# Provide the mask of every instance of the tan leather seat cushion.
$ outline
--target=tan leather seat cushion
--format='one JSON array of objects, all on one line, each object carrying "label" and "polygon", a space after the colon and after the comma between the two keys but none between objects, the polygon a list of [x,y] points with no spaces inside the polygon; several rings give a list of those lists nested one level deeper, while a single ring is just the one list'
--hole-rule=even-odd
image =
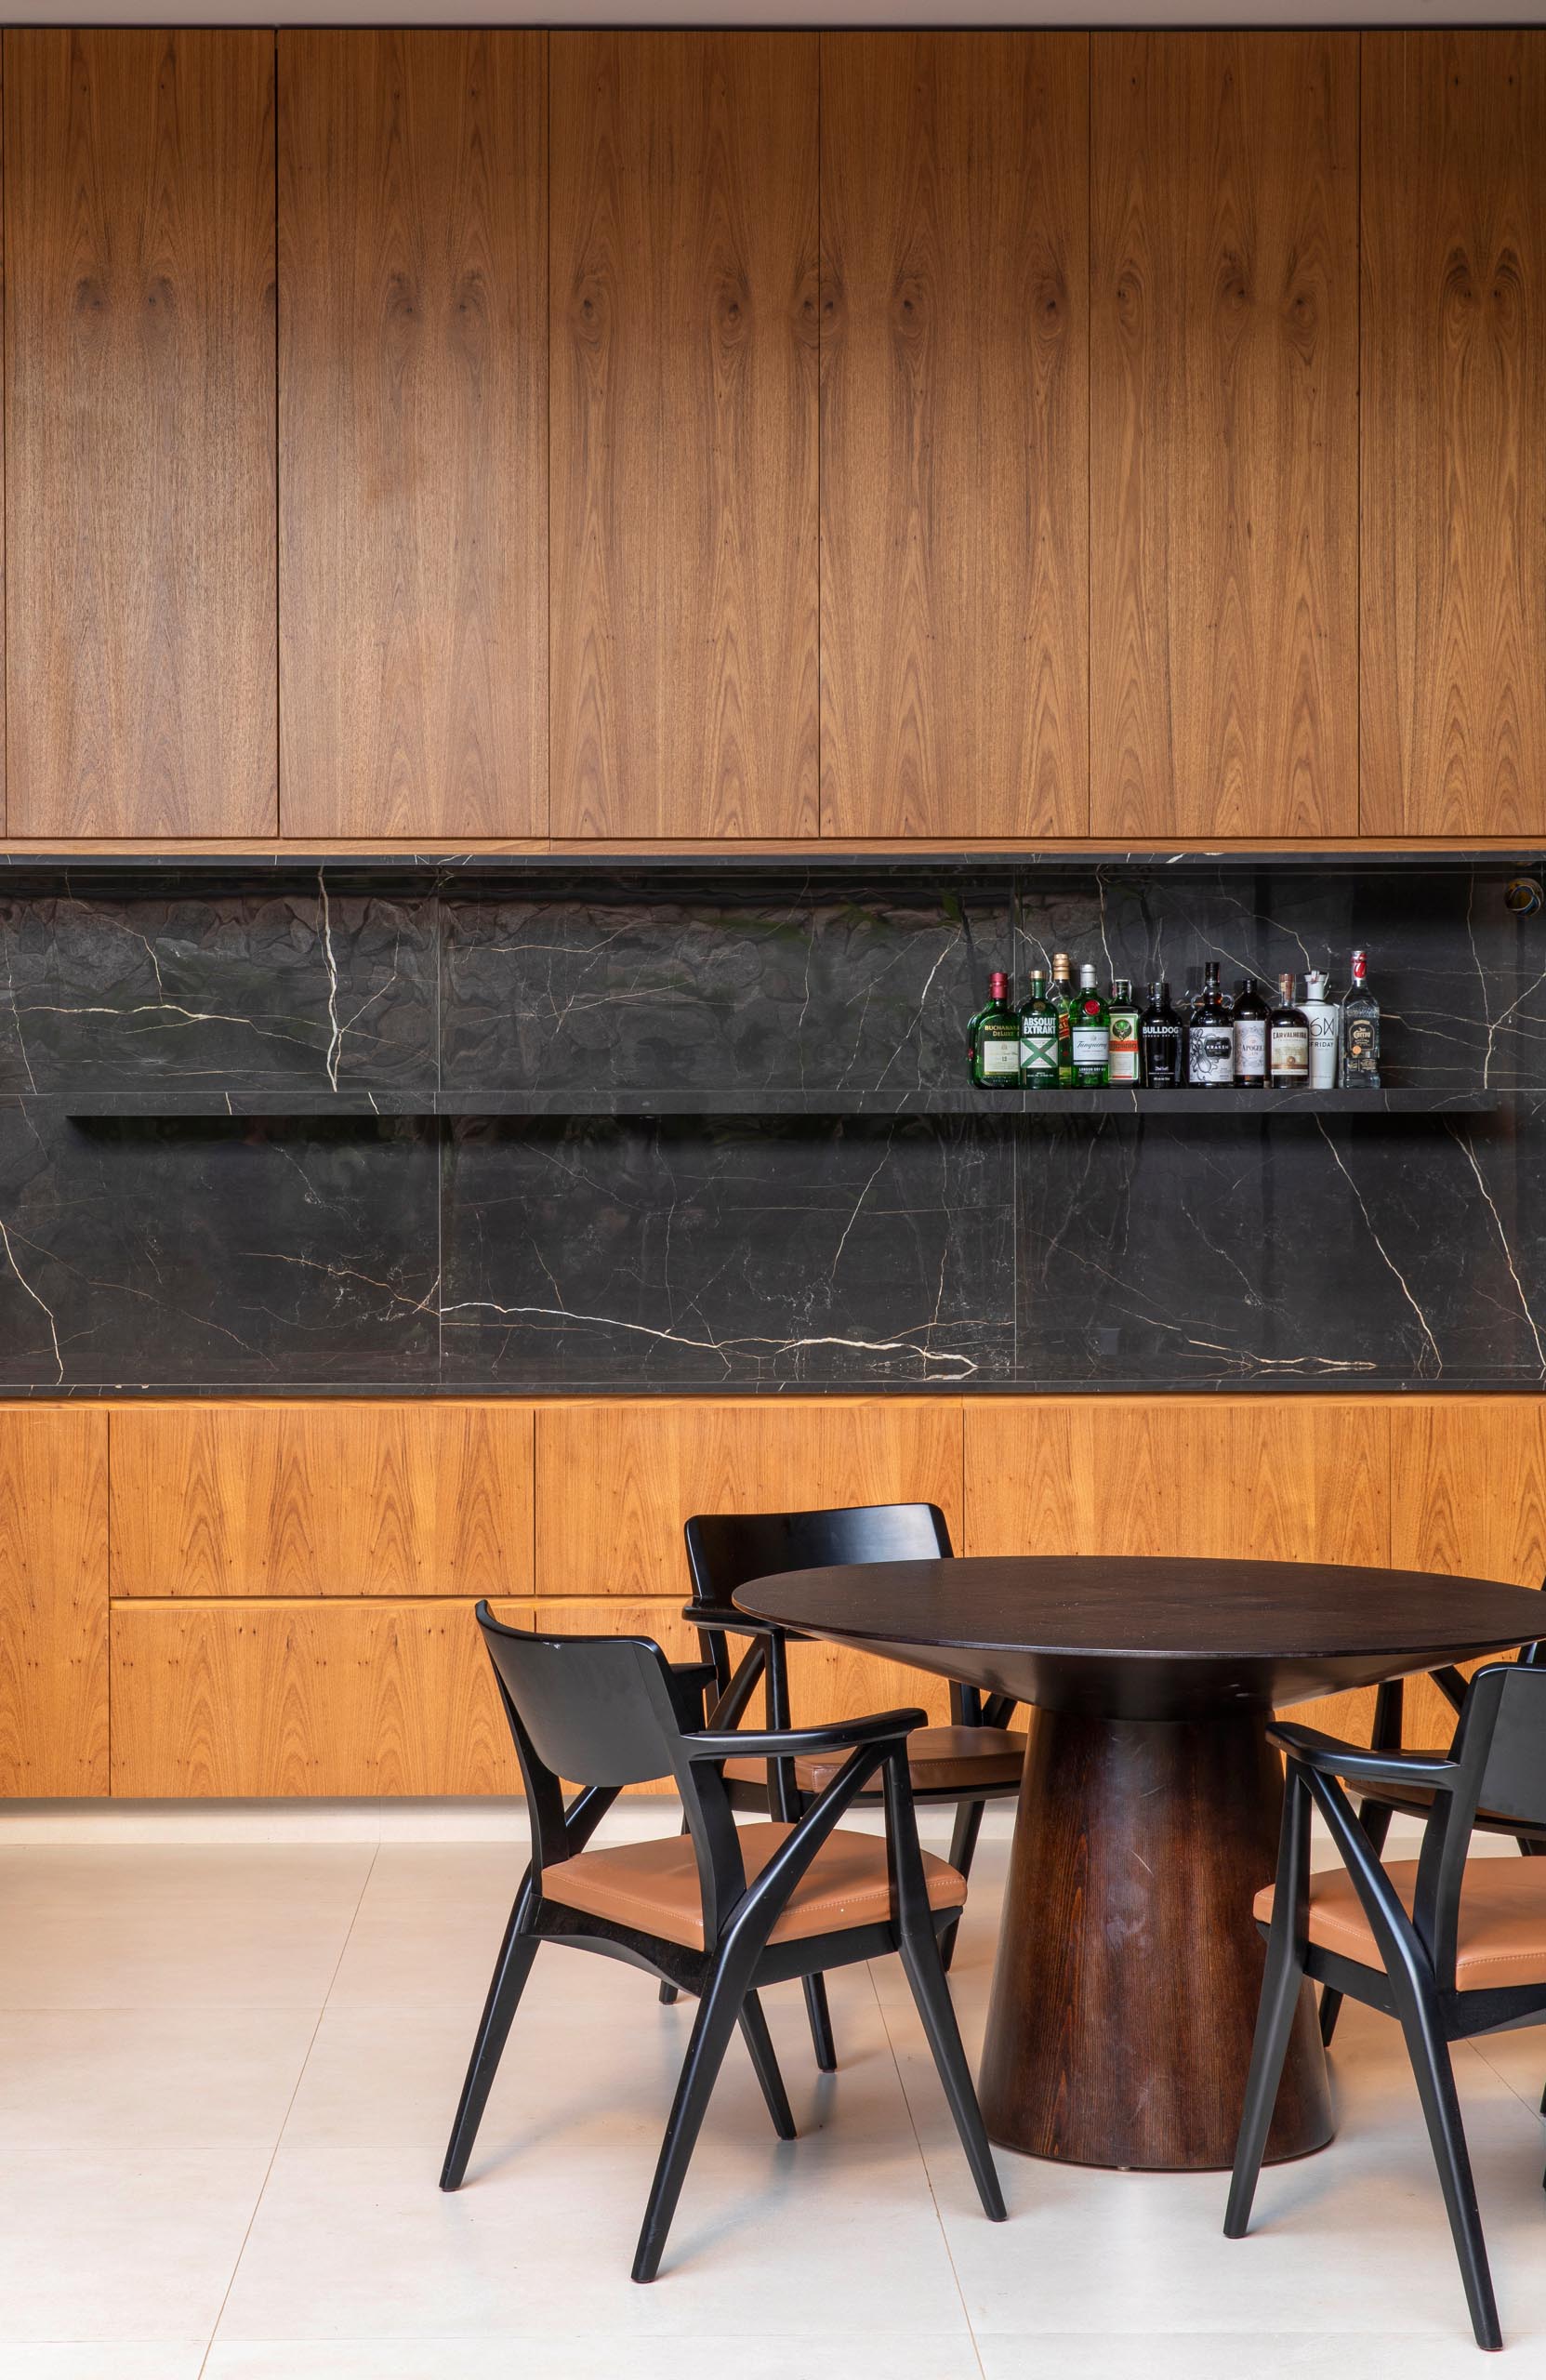
[{"label": "tan leather seat cushion", "polygon": [[[1019,1785],[1028,1739],[1024,1733],[983,1726],[942,1726],[918,1729],[908,1739],[911,1778],[917,1791],[969,1791],[973,1785],[987,1790]],[[817,1757],[799,1759],[795,1764],[797,1786],[804,1793],[815,1795],[839,1774],[848,1755],[844,1751]],[[768,1766],[766,1760],[735,1759],[725,1762],[725,1776],[734,1781],[765,1783]]]},{"label": "tan leather seat cushion", "polygon": [[[691,1841],[681,1835],[585,1852],[543,1871],[543,1897],[694,1950],[705,1948],[698,1871]],[[769,1937],[774,1943],[887,1921],[892,1911],[885,1840],[839,1829],[820,1847]],[[764,1820],[737,1830],[748,1883],[756,1878],[792,1830],[785,1823]],[[922,1862],[932,1908],[958,1909],[967,1898],[965,1879],[944,1860],[925,1852]]]},{"label": "tan leather seat cushion", "polygon": [[[1473,1858],[1467,1863],[1458,1926],[1457,1988],[1463,1990],[1546,1982],[1546,1860],[1500,1856]],[[1311,1883],[1309,1933],[1315,1945],[1377,1969],[1384,1964],[1349,1873],[1339,1868],[1315,1874]],[[1417,1873],[1416,1861],[1391,1862],[1386,1871],[1405,1908],[1410,1911]],[[1267,1886],[1255,1897],[1254,1909],[1259,1920],[1271,1920],[1275,1888]]]}]

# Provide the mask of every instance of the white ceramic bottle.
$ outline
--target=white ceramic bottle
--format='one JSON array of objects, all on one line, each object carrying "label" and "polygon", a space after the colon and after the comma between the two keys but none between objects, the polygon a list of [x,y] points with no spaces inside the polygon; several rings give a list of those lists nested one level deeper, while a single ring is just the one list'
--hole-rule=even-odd
[{"label": "white ceramic bottle", "polygon": [[1323,972],[1312,971],[1305,977],[1306,995],[1300,1006],[1309,1027],[1309,1089],[1335,1088],[1337,1069],[1339,1005],[1327,998],[1327,976]]}]

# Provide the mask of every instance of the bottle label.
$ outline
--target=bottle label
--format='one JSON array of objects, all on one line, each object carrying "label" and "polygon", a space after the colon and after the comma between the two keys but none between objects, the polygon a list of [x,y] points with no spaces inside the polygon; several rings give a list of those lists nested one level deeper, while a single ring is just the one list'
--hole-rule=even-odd
[{"label": "bottle label", "polygon": [[1234,1024],[1235,1074],[1248,1076],[1263,1076],[1266,1071],[1266,1024],[1264,1019],[1239,1019]]},{"label": "bottle label", "polygon": [[1075,1067],[1101,1067],[1107,1065],[1109,1051],[1109,1033],[1104,1025],[1084,1025],[1075,1022],[1071,1030],[1071,1056]]},{"label": "bottle label", "polygon": [[1140,1078],[1139,1054],[1137,1041],[1118,1042],[1115,1038],[1110,1042],[1108,1061],[1108,1079],[1113,1084],[1136,1084]]},{"label": "bottle label", "polygon": [[1020,1043],[1018,1036],[1012,1038],[979,1036],[979,1066],[983,1078],[1005,1080],[1018,1077],[1020,1067]]},{"label": "bottle label", "polygon": [[1307,1083],[1309,1067],[1309,1034],[1303,1026],[1274,1025],[1271,1035],[1271,1064],[1275,1085],[1281,1086]]},{"label": "bottle label", "polygon": [[1020,1060],[1022,1078],[1028,1087],[1055,1086],[1058,1063],[1056,1017],[1031,1020],[1021,1027]]},{"label": "bottle label", "polygon": [[1191,1026],[1189,1033],[1189,1071],[1192,1083],[1203,1087],[1225,1087],[1233,1085],[1234,1064],[1233,1034],[1227,1026]]},{"label": "bottle label", "polygon": [[1348,1019],[1344,1050],[1344,1073],[1347,1078],[1366,1081],[1372,1079],[1377,1074],[1379,1051],[1376,1028],[1371,1019]]}]

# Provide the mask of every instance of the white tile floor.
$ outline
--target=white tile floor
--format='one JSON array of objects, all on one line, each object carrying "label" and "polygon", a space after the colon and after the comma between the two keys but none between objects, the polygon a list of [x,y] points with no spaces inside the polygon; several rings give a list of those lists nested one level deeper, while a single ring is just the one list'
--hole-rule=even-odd
[{"label": "white tile floor", "polygon": [[[767,1997],[802,2137],[776,2144],[738,2045],[716,2096],[657,2284],[640,2290],[626,2276],[690,2014],[660,2007],[646,1977],[556,1950],[538,1958],[464,2192],[443,2197],[435,2183],[477,2010],[522,1860],[502,1842],[20,1842],[0,1837],[0,2368],[5,2380],[671,2380],[722,2366],[745,2380],[777,2380],[814,2358],[832,2380],[1431,2380],[1479,2371],[1414,2096],[1394,2028],[1349,2007],[1334,2057],[1341,2135],[1326,2154],[1265,2175],[1250,2240],[1222,2241],[1223,2176],[1123,2176],[1001,2159],[1011,2223],[990,2228],[978,2213],[908,2002],[892,1966],[831,1979],[841,2072],[815,2078],[795,1987]],[[1546,2132],[1536,2109],[1546,2070],[1545,2029],[1456,2054],[1509,2351],[1521,2371],[1546,2369]],[[969,2048],[980,2042],[1006,1839],[1002,1825],[985,1841],[955,1978]]]}]

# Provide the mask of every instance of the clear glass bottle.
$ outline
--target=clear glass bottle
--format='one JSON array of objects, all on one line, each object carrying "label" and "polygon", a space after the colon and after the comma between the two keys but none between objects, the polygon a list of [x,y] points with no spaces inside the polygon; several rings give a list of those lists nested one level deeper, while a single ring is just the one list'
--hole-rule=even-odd
[{"label": "clear glass bottle", "polygon": [[1169,1089],[1180,1087],[1183,1078],[1183,1035],[1180,1018],[1171,1004],[1169,982],[1160,979],[1150,985],[1150,1000],[1139,1022],[1141,1080],[1145,1088]]},{"label": "clear glass bottle", "polygon": [[1005,973],[997,971],[990,976],[989,1003],[971,1019],[968,1034],[971,1078],[974,1086],[997,1090],[1018,1089],[1020,1078],[1020,1023],[1009,1000],[1009,979]]},{"label": "clear glass bottle", "polygon": [[1029,992],[1020,1010],[1020,1083],[1025,1089],[1047,1091],[1058,1088],[1059,1058],[1059,1010],[1048,993],[1047,975],[1038,970],[1030,975]]},{"label": "clear glass bottle", "polygon": [[1195,1087],[1222,1089],[1234,1086],[1234,1047],[1231,1017],[1221,989],[1219,961],[1206,962],[1204,985],[1192,1007],[1187,1032],[1187,1080]]},{"label": "clear glass bottle", "polygon": [[1140,1015],[1130,979],[1113,978],[1108,1003],[1110,1038],[1109,1042],[1108,1081],[1112,1084],[1136,1085],[1140,1080],[1139,1026]]},{"label": "clear glass bottle", "polygon": [[1096,972],[1093,964],[1081,965],[1079,988],[1071,1006],[1070,1051],[1076,1088],[1104,1088],[1108,1080],[1110,1035],[1108,1008],[1097,986]]},{"label": "clear glass bottle", "polygon": [[1343,1088],[1372,1089],[1381,1088],[1381,1008],[1367,981],[1367,951],[1354,950],[1350,985],[1341,1003],[1339,1043],[1339,1081]]},{"label": "clear glass bottle", "polygon": [[1234,1046],[1234,1080],[1235,1087],[1259,1089],[1266,1086],[1268,1056],[1267,1048],[1268,1009],[1261,997],[1254,978],[1247,978],[1242,981],[1235,1001],[1232,1024]]},{"label": "clear glass bottle", "polygon": [[1309,1078],[1309,1030],[1307,1019],[1295,1002],[1296,978],[1287,972],[1279,976],[1280,1002],[1272,1011],[1269,1025],[1270,1085],[1274,1090],[1305,1088]]}]

